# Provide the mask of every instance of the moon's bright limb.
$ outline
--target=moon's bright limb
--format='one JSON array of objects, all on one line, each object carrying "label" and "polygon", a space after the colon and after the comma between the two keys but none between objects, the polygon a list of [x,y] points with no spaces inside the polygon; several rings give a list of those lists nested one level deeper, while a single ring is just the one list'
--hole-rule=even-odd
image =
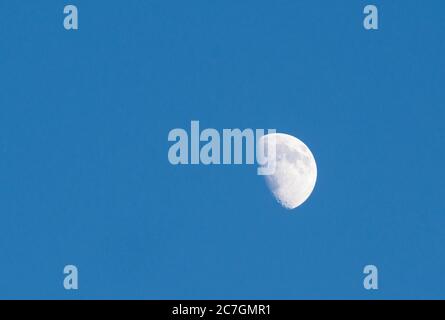
[{"label": "moon's bright limb", "polygon": [[276,148],[276,157],[268,161],[274,161],[275,172],[270,175],[264,175],[269,188],[279,203],[284,207],[288,209],[295,209],[306,201],[311,194],[315,186],[317,177],[317,166],[313,154],[305,144],[294,136],[280,133],[264,135],[259,141],[259,147],[267,149],[268,144],[274,143]]}]

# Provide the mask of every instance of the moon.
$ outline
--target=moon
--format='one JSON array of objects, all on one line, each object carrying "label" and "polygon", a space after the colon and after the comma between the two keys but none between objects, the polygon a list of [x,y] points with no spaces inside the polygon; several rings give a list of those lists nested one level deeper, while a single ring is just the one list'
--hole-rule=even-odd
[{"label": "moon", "polygon": [[[291,135],[280,133],[273,133],[261,137],[258,142],[258,148],[267,152],[263,154],[268,158],[268,166],[272,165],[275,169],[273,173],[265,176],[266,182],[270,190],[278,202],[286,209],[295,209],[304,203],[310,196],[315,186],[317,178],[317,167],[315,159],[311,151],[302,141]],[[275,157],[268,155],[268,149],[272,150],[271,143],[275,146]]]}]

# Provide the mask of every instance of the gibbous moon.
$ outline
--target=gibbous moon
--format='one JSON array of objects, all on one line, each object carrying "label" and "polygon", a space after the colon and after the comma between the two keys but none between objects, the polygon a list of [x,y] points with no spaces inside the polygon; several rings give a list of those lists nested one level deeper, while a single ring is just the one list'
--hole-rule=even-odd
[{"label": "gibbous moon", "polygon": [[317,177],[317,166],[313,154],[305,144],[295,137],[287,134],[277,133],[264,135],[258,142],[258,147],[263,150],[272,149],[270,146],[271,142],[275,145],[276,153],[275,159],[269,155],[269,160],[275,168],[274,174],[264,175],[269,188],[278,202],[287,209],[295,209],[305,202],[311,194],[315,186]]}]

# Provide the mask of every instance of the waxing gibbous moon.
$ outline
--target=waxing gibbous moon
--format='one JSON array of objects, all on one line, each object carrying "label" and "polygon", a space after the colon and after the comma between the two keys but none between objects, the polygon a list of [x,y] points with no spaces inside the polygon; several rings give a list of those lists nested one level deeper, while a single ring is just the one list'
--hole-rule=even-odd
[{"label": "waxing gibbous moon", "polygon": [[300,206],[309,198],[315,186],[317,178],[317,169],[316,162],[312,153],[308,147],[301,141],[295,137],[287,134],[277,133],[264,135],[258,142],[258,147],[262,150],[266,150],[266,155],[269,150],[274,150],[269,146],[272,142],[275,146],[275,157],[268,156],[269,166],[272,165],[275,169],[273,173],[265,176],[266,182],[270,190],[278,202],[287,209],[294,209]]}]

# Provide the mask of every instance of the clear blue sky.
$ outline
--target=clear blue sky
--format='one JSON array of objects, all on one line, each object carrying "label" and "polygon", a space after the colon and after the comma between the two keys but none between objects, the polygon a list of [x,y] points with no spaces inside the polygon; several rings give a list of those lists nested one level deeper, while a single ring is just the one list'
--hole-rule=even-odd
[{"label": "clear blue sky", "polygon": [[[380,31],[367,33],[362,26],[363,8],[369,1],[196,1],[73,1],[79,8],[79,31],[67,33],[62,26],[64,0],[1,1],[0,11],[0,298],[445,298],[445,202],[445,123],[445,26],[443,1],[373,1],[380,9]],[[169,130],[179,127],[188,128],[191,120],[199,120],[204,128],[272,128],[298,137],[311,147],[318,164],[318,183],[310,200],[292,213],[278,206],[254,166],[170,166],[167,156]],[[369,263],[379,266],[379,292],[364,291],[362,268]],[[80,290],[73,292],[63,290],[63,267],[68,264],[78,265]]]}]

